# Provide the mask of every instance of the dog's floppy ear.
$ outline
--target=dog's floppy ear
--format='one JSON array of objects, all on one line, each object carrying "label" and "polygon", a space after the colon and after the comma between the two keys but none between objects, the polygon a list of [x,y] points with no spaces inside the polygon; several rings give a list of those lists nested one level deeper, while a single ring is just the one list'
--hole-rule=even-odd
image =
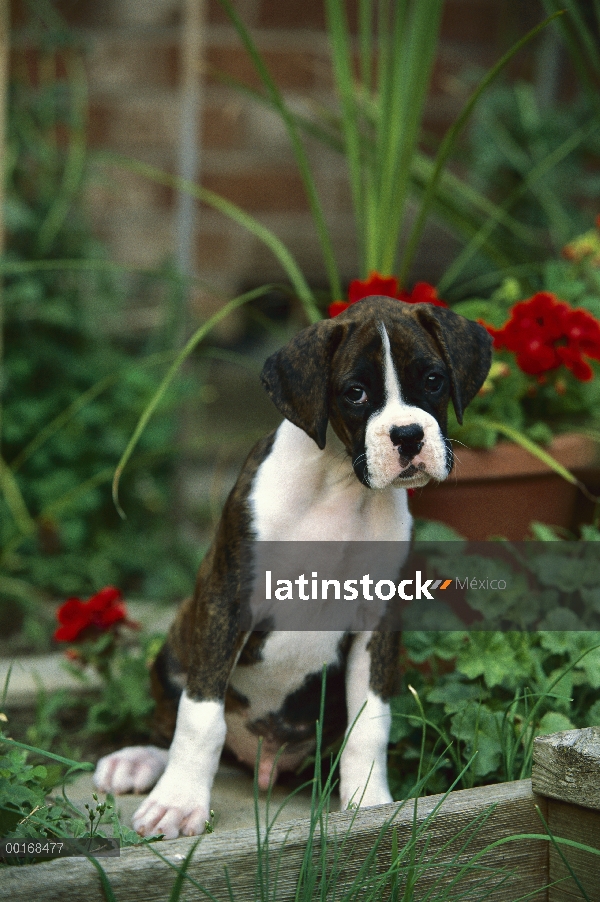
[{"label": "dog's floppy ear", "polygon": [[282,348],[266,360],[261,375],[261,380],[268,394],[282,415],[304,431],[315,441],[321,450],[325,447],[329,409],[330,367],[331,359],[343,335],[344,327],[334,320],[324,320],[304,329]]},{"label": "dog's floppy ear", "polygon": [[484,327],[447,309],[422,303],[415,312],[422,325],[433,337],[443,358],[449,373],[451,384],[451,395],[458,423],[462,424],[464,410],[473,399],[483,384],[490,368],[492,352],[492,338]]}]

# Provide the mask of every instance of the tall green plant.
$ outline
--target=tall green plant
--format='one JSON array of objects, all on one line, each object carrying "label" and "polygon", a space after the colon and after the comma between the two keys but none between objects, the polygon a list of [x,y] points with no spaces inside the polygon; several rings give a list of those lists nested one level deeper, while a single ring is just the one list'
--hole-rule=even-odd
[{"label": "tall green plant", "polygon": [[[444,177],[443,170],[457,139],[477,101],[514,55],[559,13],[555,13],[524,36],[498,62],[476,88],[442,142],[435,160],[424,164],[418,152],[425,102],[435,54],[443,0],[397,0],[361,0],[358,6],[358,45],[352,40],[343,0],[325,0],[334,78],[342,109],[338,118],[330,118],[325,127],[314,127],[291,112],[247,29],[229,0],[219,0],[240,36],[261,81],[265,94],[263,100],[280,115],[287,131],[310,204],[330,280],[332,298],[340,297],[340,280],[316,185],[299,132],[305,128],[340,149],[346,158],[354,205],[361,275],[366,276],[372,268],[388,274],[396,267],[400,236],[406,226],[407,206],[417,162],[422,195],[421,208],[400,263],[402,279],[407,275],[429,211],[440,194],[438,206],[453,210],[454,221],[464,223],[466,213],[448,199],[460,193],[460,182]],[[277,236],[238,207],[198,185],[187,182],[142,163],[112,156],[107,159],[128,167],[160,183],[172,185],[213,206],[261,239],[277,257],[297,292],[310,322],[319,318],[315,297],[293,258]],[[112,495],[118,504],[118,486],[122,471],[167,387],[196,342],[193,338],[143,413],[131,441],[116,469]],[[495,207],[471,190],[472,206],[494,223],[501,222],[524,238],[525,232],[502,207]],[[486,246],[487,234],[483,234],[478,246]],[[476,235],[485,232],[485,225],[475,229]],[[359,60],[355,67],[355,49]]]},{"label": "tall green plant", "polygon": [[[517,42],[483,78],[444,137],[434,161],[419,150],[425,106],[436,51],[443,0],[397,0],[361,0],[358,6],[358,34],[354,41],[343,0],[325,0],[334,79],[340,105],[339,115],[321,111],[316,122],[292,113],[271,77],[251,35],[228,0],[220,0],[249,54],[264,89],[264,94],[237,85],[279,113],[286,127],[314,217],[329,277],[332,298],[340,297],[339,278],[314,179],[298,134],[303,130],[344,154],[353,203],[358,252],[357,271],[365,278],[372,269],[390,275],[398,266],[401,283],[407,278],[429,213],[434,209],[459,232],[470,237],[479,233],[489,218],[499,221],[523,244],[538,251],[536,236],[519,225],[504,207],[496,206],[464,183],[444,172],[444,167],[477,101],[515,54],[538,34],[559,12],[552,15]],[[501,266],[514,262],[514,247],[509,255],[499,242],[490,242],[487,232],[478,242]],[[408,230],[408,201],[415,196],[420,197],[420,208],[399,260],[401,236]],[[517,262],[526,262],[526,252]]]}]

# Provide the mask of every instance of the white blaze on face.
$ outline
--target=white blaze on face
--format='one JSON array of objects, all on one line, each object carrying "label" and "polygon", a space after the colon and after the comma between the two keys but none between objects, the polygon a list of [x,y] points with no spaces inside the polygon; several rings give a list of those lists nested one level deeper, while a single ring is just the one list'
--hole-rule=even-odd
[{"label": "white blaze on face", "polygon": [[[383,407],[372,415],[367,424],[365,436],[365,447],[370,487],[380,489],[390,485],[408,487],[424,486],[431,478],[442,480],[448,476],[445,441],[437,421],[432,415],[418,407],[407,404],[404,400],[392,357],[390,343],[385,327],[381,323],[380,330],[382,338],[385,394]],[[422,448],[408,464],[401,461],[399,451],[390,438],[390,430],[394,427],[410,426],[417,423],[423,430]],[[403,478],[399,476],[409,465],[419,471]]]}]

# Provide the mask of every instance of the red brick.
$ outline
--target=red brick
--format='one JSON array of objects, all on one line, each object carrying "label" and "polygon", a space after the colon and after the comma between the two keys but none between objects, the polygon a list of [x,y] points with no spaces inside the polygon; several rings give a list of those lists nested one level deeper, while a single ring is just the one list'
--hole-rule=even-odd
[{"label": "red brick", "polygon": [[[301,0],[260,0],[260,10],[258,18],[258,26],[275,29],[303,29],[324,30],[326,26],[325,5],[324,0]],[[350,27],[352,31],[356,31],[357,13],[357,0],[345,0],[344,4]]]},{"label": "red brick", "polygon": [[[322,61],[322,54],[308,51],[283,49],[279,50],[261,50],[261,54],[270,74],[280,89],[309,89],[315,85],[315,70]],[[209,46],[207,52],[207,59],[209,82],[219,83],[218,74],[223,73],[255,88],[262,88],[262,83],[250,58],[244,49],[238,46],[218,44]]]},{"label": "red brick", "polygon": [[54,7],[59,14],[66,22],[68,26],[82,28],[105,28],[111,25],[111,4],[107,2],[95,2],[95,0],[55,0]]},{"label": "red brick", "polygon": [[234,100],[220,105],[208,104],[204,107],[202,117],[202,146],[209,149],[228,149],[242,144],[244,135],[244,128],[242,107],[241,103]]},{"label": "red brick", "polygon": [[324,0],[286,0],[261,0],[258,21],[259,26],[276,29],[291,29],[295,28],[316,29],[325,29],[325,7]]},{"label": "red brick", "polygon": [[543,18],[541,4],[525,3],[520,0],[505,0],[501,4],[487,0],[446,0],[441,27],[441,41],[446,42],[467,43],[475,46],[490,45],[503,51],[507,49]]},{"label": "red brick", "polygon": [[177,145],[178,137],[178,121],[179,105],[175,97],[171,103],[166,98],[124,97],[118,96],[107,96],[92,100],[89,109],[89,140],[92,145],[127,152],[159,148],[170,149]]},{"label": "red brick", "polygon": [[286,168],[255,168],[232,173],[210,173],[203,176],[203,186],[234,202],[246,211],[253,212],[286,213],[307,209],[307,202],[301,178],[295,170]]},{"label": "red brick", "polygon": [[108,216],[93,216],[95,232],[107,246],[111,259],[123,264],[141,268],[151,268],[161,263],[174,252],[175,238],[174,224],[171,217],[150,211],[122,211],[117,209]]},{"label": "red brick", "polygon": [[[258,0],[233,0],[233,4],[238,15],[247,27],[252,27],[256,25],[256,12]],[[207,0],[206,5],[206,16],[208,23],[221,25],[224,24],[230,24],[230,20],[219,0]]]},{"label": "red brick", "polygon": [[447,0],[443,11],[441,27],[441,40],[461,43],[484,44],[494,43],[506,11],[507,3],[491,3],[487,0]]},{"label": "red brick", "polygon": [[197,237],[195,243],[196,252],[195,258],[198,269],[210,269],[212,270],[220,268],[226,269],[231,263],[231,235],[224,231],[216,232],[203,230]]},{"label": "red brick", "polygon": [[86,66],[90,83],[95,90],[120,90],[130,93],[140,88],[145,90],[153,88],[177,88],[180,77],[180,64],[179,43],[168,39],[160,41],[137,40],[133,42],[122,37],[116,36],[94,40],[90,51],[87,55]]},{"label": "red brick", "polygon": [[176,195],[172,189],[128,170],[115,164],[101,167],[90,181],[86,191],[86,201],[97,213],[108,215],[118,209],[127,210],[168,211],[173,209]]}]

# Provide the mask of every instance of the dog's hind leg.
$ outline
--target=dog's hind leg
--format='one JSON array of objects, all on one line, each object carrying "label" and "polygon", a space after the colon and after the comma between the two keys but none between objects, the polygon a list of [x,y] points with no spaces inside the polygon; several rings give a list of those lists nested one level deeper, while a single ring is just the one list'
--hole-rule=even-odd
[{"label": "dog's hind leg", "polygon": [[104,757],[98,761],[94,777],[95,786],[102,791],[117,794],[148,792],[155,785],[165,770],[168,760],[168,748],[174,735],[179,700],[185,681],[185,675],[168,639],[153,664],[151,671],[152,694],[156,703],[153,720],[153,740],[165,748],[157,745],[127,747]]},{"label": "dog's hind leg", "polygon": [[116,794],[145,792],[152,788],[165,770],[168,758],[168,751],[154,746],[135,746],[128,747],[101,758],[98,762],[94,776],[94,784],[99,790]]}]

